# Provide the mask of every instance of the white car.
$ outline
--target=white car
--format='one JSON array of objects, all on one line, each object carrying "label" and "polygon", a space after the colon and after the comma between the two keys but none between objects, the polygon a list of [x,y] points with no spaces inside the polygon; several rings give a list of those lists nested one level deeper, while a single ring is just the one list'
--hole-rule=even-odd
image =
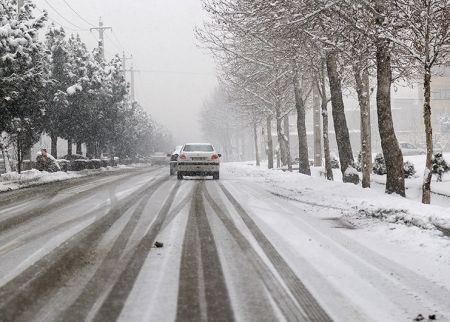
[{"label": "white car", "polygon": [[182,148],[178,157],[177,172],[177,179],[182,180],[184,176],[212,176],[214,180],[220,179],[219,178],[220,160],[221,154],[216,152],[212,144],[206,143],[187,143]]},{"label": "white car", "polygon": [[414,145],[410,143],[405,142],[401,142],[400,145],[401,150],[403,155],[406,156],[418,155],[422,155],[426,154],[426,151],[423,149],[419,148]]}]

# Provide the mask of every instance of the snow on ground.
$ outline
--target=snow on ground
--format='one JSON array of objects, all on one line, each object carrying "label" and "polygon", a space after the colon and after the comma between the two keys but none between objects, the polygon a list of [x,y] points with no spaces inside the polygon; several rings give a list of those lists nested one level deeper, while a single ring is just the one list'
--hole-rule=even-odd
[{"label": "snow on ground", "polygon": [[55,182],[93,175],[107,171],[114,171],[141,166],[142,165],[131,165],[127,166],[123,165],[119,165],[118,167],[109,167],[97,169],[88,169],[80,171],[74,171],[62,172],[62,171],[51,173],[43,171],[42,172],[35,169],[24,171],[20,174],[16,172],[7,173],[0,175],[0,192],[10,191],[32,186],[53,182]]},{"label": "snow on ground", "polygon": [[417,201],[394,195],[386,195],[382,189],[366,189],[350,184],[326,181],[323,177],[310,176],[253,166],[252,162],[222,163],[222,182],[251,213],[260,227],[318,300],[323,303],[335,321],[410,321],[420,313],[426,316],[436,313],[438,321],[449,321],[450,313],[447,299],[450,295],[450,239],[435,227],[437,223],[450,229],[450,212],[448,208],[431,205],[424,205]]},{"label": "snow on ground", "polygon": [[[265,184],[266,189],[275,195],[309,204],[340,211],[344,219],[355,225],[367,225],[366,221],[374,219],[390,223],[398,223],[425,229],[434,230],[437,226],[450,229],[450,212],[448,208],[434,205],[424,205],[417,201],[394,195],[386,195],[383,188],[363,189],[359,186],[339,182],[339,176],[334,182],[327,181],[322,177],[318,177],[319,169],[313,169],[313,176],[309,177],[295,172],[291,173],[278,170],[270,170],[263,167],[257,167],[250,163],[226,163],[222,165],[224,170],[235,176],[251,178]],[[449,184],[448,180],[443,184]],[[334,173],[338,175],[338,171]]]},{"label": "snow on ground", "polygon": [[[416,172],[415,176],[412,178],[407,178],[405,181],[407,192],[407,198],[420,201],[422,196],[422,184],[425,165],[425,155],[417,155],[415,156],[404,156],[404,162],[408,161],[414,164]],[[450,173],[444,174],[442,182],[437,182],[435,177],[433,174],[431,187],[434,194],[432,197],[432,204],[450,207],[450,199],[443,203],[442,204],[442,199],[437,196],[446,197],[450,197]],[[384,185],[387,177],[378,175],[371,173],[371,180],[373,184],[372,188],[380,191],[384,191]],[[342,177],[340,169],[333,169],[334,180],[342,182]],[[320,177],[321,167],[312,167],[312,176]],[[450,163],[450,153],[444,153],[444,158]]]}]

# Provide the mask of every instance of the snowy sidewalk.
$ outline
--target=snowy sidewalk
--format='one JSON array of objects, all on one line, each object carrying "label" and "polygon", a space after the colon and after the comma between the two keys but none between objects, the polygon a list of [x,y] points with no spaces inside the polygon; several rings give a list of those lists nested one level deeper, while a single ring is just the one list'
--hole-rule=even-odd
[{"label": "snowy sidewalk", "polygon": [[331,182],[319,177],[311,177],[296,173],[292,173],[256,167],[248,163],[223,163],[223,169],[234,176],[243,179],[247,178],[264,183],[265,188],[273,194],[289,199],[317,206],[339,210],[344,219],[357,225],[364,224],[365,220],[375,219],[392,223],[398,223],[425,229],[434,229],[438,226],[443,228],[450,229],[450,212],[448,208],[431,205],[424,205],[417,201],[393,195],[388,195],[378,189],[363,189],[359,186],[335,181]]}]

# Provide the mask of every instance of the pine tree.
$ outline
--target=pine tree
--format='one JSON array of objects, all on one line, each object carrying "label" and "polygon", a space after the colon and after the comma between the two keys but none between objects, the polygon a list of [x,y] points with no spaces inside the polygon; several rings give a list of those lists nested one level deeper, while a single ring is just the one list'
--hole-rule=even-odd
[{"label": "pine tree", "polygon": [[0,3],[0,76],[0,116],[0,132],[7,132],[16,144],[19,173],[21,169],[21,162],[25,153],[37,139],[41,126],[41,117],[43,109],[41,94],[46,82],[46,76],[42,51],[42,45],[38,39],[38,32],[43,26],[46,19],[46,14],[38,18],[34,17],[33,12],[35,8],[34,4],[26,2],[18,17],[16,1],[5,0]]},{"label": "pine tree", "polygon": [[58,137],[62,137],[66,128],[62,125],[62,121],[66,119],[67,109],[68,104],[67,97],[67,89],[70,83],[69,64],[69,58],[68,49],[65,32],[63,28],[57,28],[53,25],[51,25],[46,35],[46,44],[50,69],[51,82],[47,89],[47,109],[45,121],[45,129],[51,138],[51,154],[57,159],[57,141]]}]

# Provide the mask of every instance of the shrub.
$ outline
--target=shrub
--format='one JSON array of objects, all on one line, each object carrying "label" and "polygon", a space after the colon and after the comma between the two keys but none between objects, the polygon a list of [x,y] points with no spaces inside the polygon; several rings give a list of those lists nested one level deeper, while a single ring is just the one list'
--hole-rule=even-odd
[{"label": "shrub", "polygon": [[415,167],[414,164],[408,161],[407,161],[403,163],[404,175],[405,178],[409,178],[413,177],[416,173]]},{"label": "shrub", "polygon": [[93,159],[91,160],[90,160],[93,169],[100,169],[102,166],[102,161],[99,159]]},{"label": "shrub", "polygon": [[339,161],[338,161],[336,157],[333,156],[330,161],[331,165],[332,168],[335,169],[339,169],[340,167]]},{"label": "shrub", "polygon": [[449,171],[450,171],[450,168],[443,156],[442,153],[436,153],[433,158],[432,163],[432,173],[436,175],[438,183],[439,182],[441,182],[443,174]]},{"label": "shrub", "polygon": [[385,160],[382,154],[380,153],[378,153],[375,157],[373,164],[373,173],[380,175],[385,175],[387,172]]},{"label": "shrub", "polygon": [[356,184],[358,184],[360,180],[359,175],[357,171],[354,167],[350,166],[349,166],[344,173],[345,181],[346,182],[350,182]]},{"label": "shrub", "polygon": [[61,160],[57,160],[58,163],[60,167],[61,171],[67,172],[69,170],[70,166],[70,161],[63,159],[59,159]]}]

